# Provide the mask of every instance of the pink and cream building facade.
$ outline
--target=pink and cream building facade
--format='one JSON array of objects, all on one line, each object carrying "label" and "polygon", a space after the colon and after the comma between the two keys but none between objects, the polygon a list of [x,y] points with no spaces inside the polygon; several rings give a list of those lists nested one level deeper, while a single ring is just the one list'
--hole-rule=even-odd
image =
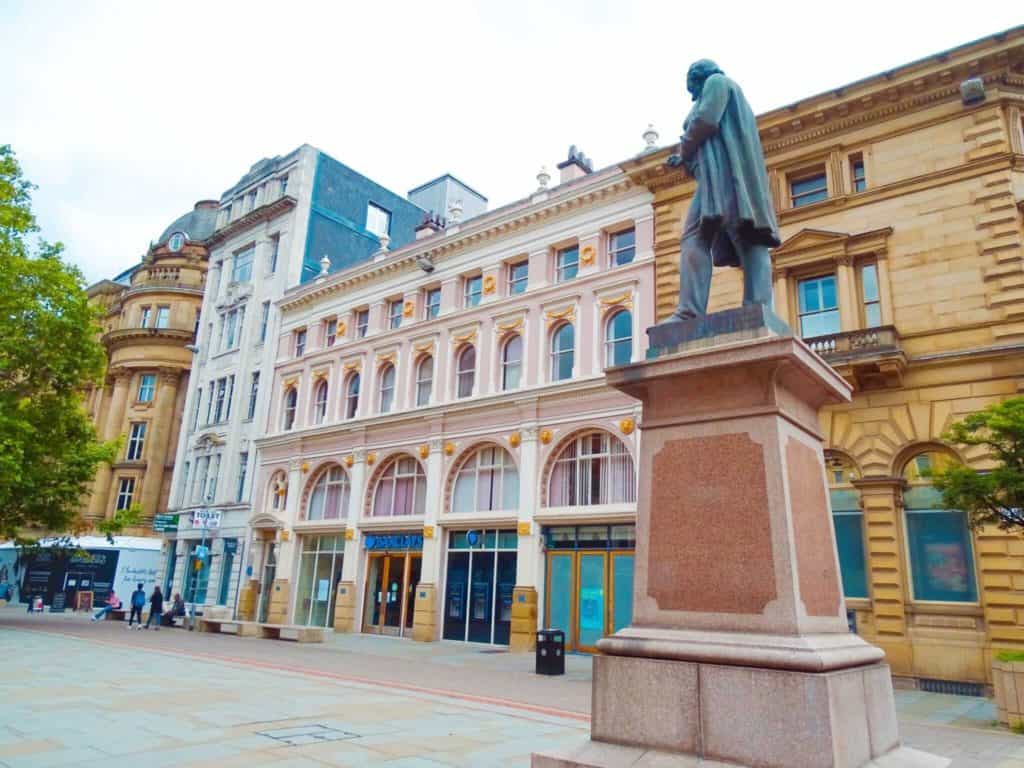
[{"label": "pink and cream building facade", "polygon": [[604,385],[605,367],[642,359],[647,351],[644,329],[655,322],[652,194],[615,167],[592,173],[571,159],[563,164],[563,184],[510,205],[443,228],[435,221],[424,223],[415,242],[391,252],[384,246],[370,261],[292,289],[277,304],[282,320],[264,436],[258,439],[247,583],[239,602],[240,615],[265,621],[326,626],[339,631],[397,635],[427,641],[446,638],[531,648],[539,625],[553,625],[567,631],[567,646],[585,649],[630,620],[636,507],[637,403]]}]

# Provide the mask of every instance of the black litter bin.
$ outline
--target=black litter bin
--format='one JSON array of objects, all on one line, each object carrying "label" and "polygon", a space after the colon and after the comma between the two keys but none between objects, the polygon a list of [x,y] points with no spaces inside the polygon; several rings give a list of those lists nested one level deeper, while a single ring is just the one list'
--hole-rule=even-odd
[{"label": "black litter bin", "polygon": [[565,639],[563,630],[551,629],[542,629],[537,632],[536,653],[536,673],[547,675],[560,675],[565,673],[565,658],[564,653]]}]

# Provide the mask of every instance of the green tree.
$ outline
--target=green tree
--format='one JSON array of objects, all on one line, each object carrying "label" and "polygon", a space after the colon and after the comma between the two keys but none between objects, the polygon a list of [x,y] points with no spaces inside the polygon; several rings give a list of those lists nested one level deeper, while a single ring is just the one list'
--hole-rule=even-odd
[{"label": "green tree", "polygon": [[61,259],[63,247],[37,238],[38,227],[31,210],[31,185],[24,177],[10,145],[0,146],[0,536],[12,538],[32,529],[56,533],[81,531],[85,526],[78,513],[84,493],[100,462],[113,460],[117,444],[100,443],[82,404],[82,390],[101,381],[105,363],[104,351],[98,341],[98,312],[87,300],[82,273]]},{"label": "green tree", "polygon": [[983,446],[995,463],[994,469],[979,471],[957,463],[931,473],[931,479],[937,489],[941,491],[946,506],[967,511],[972,527],[994,524],[1003,529],[1024,530],[1024,397],[1017,397],[988,407],[953,424],[942,437],[949,442],[967,446]]}]

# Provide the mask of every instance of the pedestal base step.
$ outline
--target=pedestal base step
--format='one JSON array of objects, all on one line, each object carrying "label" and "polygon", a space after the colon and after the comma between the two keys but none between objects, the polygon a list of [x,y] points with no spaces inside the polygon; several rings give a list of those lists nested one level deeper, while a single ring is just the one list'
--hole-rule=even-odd
[{"label": "pedestal base step", "polygon": [[[577,747],[558,753],[532,754],[530,768],[750,768],[734,763],[724,763],[695,756],[599,742],[588,739]],[[952,762],[947,758],[939,757],[907,747],[899,747],[882,756],[864,764],[861,768],[945,768]],[[795,756],[791,768],[818,768],[801,762]]]}]

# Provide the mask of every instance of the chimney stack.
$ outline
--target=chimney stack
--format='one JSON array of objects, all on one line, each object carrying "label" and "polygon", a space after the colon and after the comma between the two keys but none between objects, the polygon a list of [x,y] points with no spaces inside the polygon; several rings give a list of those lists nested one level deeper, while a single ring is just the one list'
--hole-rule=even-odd
[{"label": "chimney stack", "polygon": [[415,231],[415,239],[420,240],[436,233],[444,231],[446,223],[443,217],[438,214],[432,212],[425,215],[423,220],[417,227]]},{"label": "chimney stack", "polygon": [[592,162],[574,145],[570,145],[567,161],[560,162],[557,167],[560,172],[560,185],[573,181],[586,175],[592,172]]}]

